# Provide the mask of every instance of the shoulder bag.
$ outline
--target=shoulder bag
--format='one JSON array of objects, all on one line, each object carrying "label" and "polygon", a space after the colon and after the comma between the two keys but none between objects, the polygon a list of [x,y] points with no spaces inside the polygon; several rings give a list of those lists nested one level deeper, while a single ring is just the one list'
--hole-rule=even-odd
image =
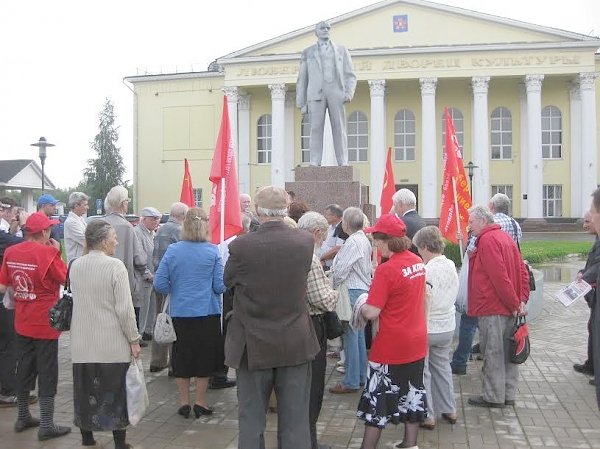
[{"label": "shoulder bag", "polygon": [[510,362],[514,364],[521,364],[525,362],[529,356],[530,352],[530,344],[526,319],[524,316],[517,316],[514,320],[513,332],[510,338],[509,347],[509,354]]},{"label": "shoulder bag", "polygon": [[[524,261],[528,274],[529,278],[529,285],[530,291],[535,291],[536,289],[536,285],[535,281],[534,274],[532,271],[531,267],[528,263]],[[511,217],[511,222],[515,236],[517,236],[518,232],[516,227],[515,220]],[[517,244],[520,254],[521,252],[520,245],[517,238]]]},{"label": "shoulder bag", "polygon": [[157,316],[154,328],[153,337],[154,341],[158,344],[170,344],[177,340],[171,316],[169,315],[168,310],[170,303],[170,295],[167,295],[161,312]]},{"label": "shoulder bag", "polygon": [[73,259],[69,264],[67,271],[65,283],[62,297],[57,302],[54,306],[50,308],[48,312],[49,316],[49,323],[52,328],[59,331],[70,331],[73,306],[73,299],[71,291],[69,275],[71,266],[75,259]]}]

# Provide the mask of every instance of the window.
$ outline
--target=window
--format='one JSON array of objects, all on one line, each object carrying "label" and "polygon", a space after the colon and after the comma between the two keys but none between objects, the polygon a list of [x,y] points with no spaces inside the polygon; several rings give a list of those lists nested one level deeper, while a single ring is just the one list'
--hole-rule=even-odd
[{"label": "window", "polygon": [[543,185],[543,217],[562,217],[562,185]]},{"label": "window", "polygon": [[513,186],[511,185],[493,185],[491,186],[492,192],[492,196],[493,196],[498,193],[500,193],[504,194],[509,198],[511,203],[509,209],[509,215],[513,216],[512,215],[513,192]]},{"label": "window", "polygon": [[195,207],[203,207],[202,194],[202,188],[194,188],[193,191],[194,199],[194,203]]},{"label": "window", "polygon": [[267,164],[271,163],[272,134],[272,119],[270,114],[267,114],[260,116],[257,122],[257,158],[258,164]]},{"label": "window", "polygon": [[310,125],[309,118],[308,114],[303,114],[301,125],[301,129],[300,133],[301,139],[301,163],[310,163]]},{"label": "window", "polygon": [[348,153],[348,158],[349,162],[364,162],[368,161],[368,121],[366,115],[358,110],[350,114],[347,125]]},{"label": "window", "polygon": [[562,156],[562,119],[560,110],[554,106],[548,106],[542,109],[542,157],[545,159],[560,159]]},{"label": "window", "polygon": [[512,159],[512,119],[510,111],[504,107],[498,107],[491,113],[491,159],[501,160],[502,159]]},{"label": "window", "polygon": [[[460,148],[461,156],[463,155],[464,137],[464,121],[462,112],[458,109],[454,108],[449,108],[449,112],[454,124],[455,131]],[[445,119],[445,114],[442,114],[442,140],[443,156],[445,153],[446,126]]]},{"label": "window", "polygon": [[394,137],[395,161],[415,161],[416,130],[416,126],[414,113],[411,110],[403,109],[396,113],[394,120]]}]

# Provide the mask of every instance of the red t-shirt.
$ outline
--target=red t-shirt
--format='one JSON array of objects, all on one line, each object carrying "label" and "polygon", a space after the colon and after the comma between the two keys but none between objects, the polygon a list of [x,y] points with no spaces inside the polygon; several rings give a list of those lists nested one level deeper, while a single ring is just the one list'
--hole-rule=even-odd
[{"label": "red t-shirt", "polygon": [[425,291],[426,273],[423,261],[416,255],[407,250],[400,253],[394,253],[387,262],[378,266],[375,272],[369,292],[367,304],[382,309],[379,318],[379,330],[372,344],[369,356],[370,361],[387,364],[402,364],[414,362],[425,357],[427,352],[427,325],[425,315]]},{"label": "red t-shirt", "polygon": [[0,284],[10,286],[14,289],[15,305],[15,331],[20,335],[28,337],[43,339],[57,339],[61,333],[49,325],[48,311],[58,300],[60,285],[65,282],[67,267],[60,257],[60,253],[55,247],[29,241],[6,248],[0,272]]}]

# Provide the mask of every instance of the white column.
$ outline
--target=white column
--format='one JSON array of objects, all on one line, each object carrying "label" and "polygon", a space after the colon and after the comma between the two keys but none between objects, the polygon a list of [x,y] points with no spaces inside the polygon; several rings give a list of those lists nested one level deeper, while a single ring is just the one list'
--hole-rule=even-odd
[{"label": "white column", "polygon": [[284,153],[285,143],[285,98],[286,88],[285,84],[269,84],[268,86],[271,91],[272,109],[271,168],[271,184],[278,187],[285,188],[285,157]]},{"label": "white column", "polygon": [[381,193],[383,185],[383,178],[385,170],[386,146],[385,105],[385,80],[368,80],[370,92],[371,105],[370,130],[370,203],[376,206],[376,216],[380,216],[382,212],[380,205]]},{"label": "white column", "polygon": [[571,133],[570,146],[570,169],[571,207],[571,217],[581,217],[587,205],[583,203],[588,200],[582,190],[582,171],[583,166],[582,157],[582,144],[581,139],[582,135],[581,122],[581,100],[579,82],[573,82],[569,84],[570,112],[570,129]]},{"label": "white column", "polygon": [[223,87],[223,91],[227,98],[230,125],[232,144],[232,146],[236,155],[236,158],[239,158],[238,137],[238,100],[239,94],[238,87],[233,86]]},{"label": "white column", "polygon": [[295,117],[296,101],[296,92],[286,92],[285,99],[285,134],[284,153],[285,181],[290,182],[294,180],[294,170],[295,142],[294,138],[296,126],[294,118]]},{"label": "white column", "polygon": [[582,200],[586,210],[590,202],[589,196],[597,187],[597,127],[595,81],[599,73],[591,72],[579,73],[579,78],[581,101],[581,127],[582,171],[581,176]]},{"label": "white column", "polygon": [[[528,192],[528,136],[527,105],[526,88],[524,83],[520,83],[519,87],[520,91],[520,162],[520,185],[521,187],[519,193],[520,197],[520,217],[528,217],[528,209],[527,207],[528,201],[522,196]],[[518,197],[513,197],[513,204],[514,204]],[[513,193],[516,191],[514,188]]]},{"label": "white column", "polygon": [[250,102],[251,95],[240,95],[238,101],[238,143],[239,147],[238,164],[239,169],[238,174],[239,189],[240,193],[247,193],[251,195],[250,190],[250,183],[251,179],[250,172]]},{"label": "white column", "polygon": [[477,76],[472,78],[471,84],[473,93],[473,137],[472,160],[475,164],[479,166],[477,176],[473,177],[474,183],[472,195],[474,204],[484,205],[488,203],[490,194],[490,175],[489,164],[490,157],[488,117],[488,91],[490,76]]},{"label": "white column", "polygon": [[420,191],[421,203],[420,214],[425,218],[433,218],[439,216],[438,205],[438,197],[441,195],[437,185],[437,170],[438,160],[441,159],[441,153],[438,155],[436,140],[437,126],[435,98],[435,94],[437,82],[437,78],[419,78],[421,90],[422,104],[422,118],[421,122],[422,144],[421,173],[421,187]]},{"label": "white column", "polygon": [[543,168],[542,151],[541,128],[541,88],[544,75],[525,75],[527,98],[528,138],[528,184],[527,197],[528,209],[527,218],[542,219],[543,215],[542,195],[543,191]]}]

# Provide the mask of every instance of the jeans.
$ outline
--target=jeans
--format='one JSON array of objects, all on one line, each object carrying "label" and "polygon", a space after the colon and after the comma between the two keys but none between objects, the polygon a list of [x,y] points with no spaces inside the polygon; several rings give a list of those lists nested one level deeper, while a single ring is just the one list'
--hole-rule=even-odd
[{"label": "jeans", "polygon": [[471,353],[474,336],[478,327],[478,317],[471,317],[463,313],[461,316],[459,331],[459,340],[458,345],[453,355],[451,365],[454,370],[466,370],[468,360]]},{"label": "jeans", "polygon": [[[343,342],[345,357],[345,369],[344,384],[347,388],[356,389],[360,388],[360,383],[364,383],[366,379],[367,361],[366,347],[364,330],[354,330],[348,326],[343,336]],[[353,307],[360,295],[367,292],[366,290],[356,289],[349,289],[350,302]]]}]

